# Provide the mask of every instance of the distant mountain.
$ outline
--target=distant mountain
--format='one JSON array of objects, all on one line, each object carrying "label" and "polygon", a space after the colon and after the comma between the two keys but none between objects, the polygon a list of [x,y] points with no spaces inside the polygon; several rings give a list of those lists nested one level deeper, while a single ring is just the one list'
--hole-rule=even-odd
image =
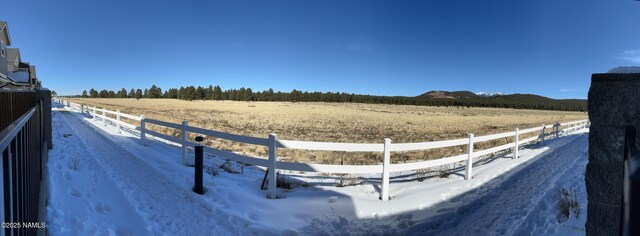
[{"label": "distant mountain", "polygon": [[554,99],[542,96],[531,94],[512,94],[506,95],[502,93],[485,93],[483,92],[475,93],[468,91],[430,91],[415,97],[415,104],[441,106],[458,106],[481,107],[515,108],[522,109],[562,110],[577,111],[587,111],[587,99]]},{"label": "distant mountain", "polygon": [[611,69],[606,72],[608,73],[640,73],[640,67],[636,66],[620,66]]},{"label": "distant mountain", "polygon": [[426,93],[418,96],[419,97],[429,98],[444,99],[450,99],[469,98],[474,98],[479,96],[474,93],[469,91],[455,91],[451,92],[447,91],[430,91]]},{"label": "distant mountain", "polygon": [[484,92],[478,92],[474,94],[476,94],[476,95],[484,97],[488,97],[495,96],[504,95],[503,93],[499,92],[492,93],[488,92],[490,93]]}]

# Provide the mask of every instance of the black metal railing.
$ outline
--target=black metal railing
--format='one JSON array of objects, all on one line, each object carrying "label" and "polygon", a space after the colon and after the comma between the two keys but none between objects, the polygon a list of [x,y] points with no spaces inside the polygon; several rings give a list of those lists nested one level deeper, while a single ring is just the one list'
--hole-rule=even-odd
[{"label": "black metal railing", "polygon": [[623,169],[623,193],[622,206],[621,235],[627,236],[636,235],[640,235],[640,156],[640,152],[636,145],[636,128],[632,126],[627,126],[625,130]]},{"label": "black metal railing", "polygon": [[[1,212],[2,224],[2,235],[37,235],[40,229],[45,227],[43,210],[44,204],[43,185],[47,156],[50,127],[50,106],[45,102],[46,98],[39,92],[0,92],[1,103],[0,112],[4,122],[0,132],[0,148],[2,171],[0,184],[3,191],[0,195],[2,206]],[[6,122],[6,117],[16,117],[10,124]],[[16,112],[26,111],[17,117]],[[7,97],[11,99],[7,103]]]}]

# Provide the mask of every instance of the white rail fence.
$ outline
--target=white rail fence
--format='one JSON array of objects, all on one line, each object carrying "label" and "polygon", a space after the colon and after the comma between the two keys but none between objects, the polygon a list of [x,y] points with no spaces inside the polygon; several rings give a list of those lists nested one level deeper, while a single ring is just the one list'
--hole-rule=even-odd
[{"label": "white rail fence", "polygon": [[[205,151],[214,155],[235,161],[269,168],[268,179],[268,198],[276,198],[276,174],[279,169],[284,170],[341,174],[381,174],[381,189],[380,200],[389,201],[389,179],[392,172],[412,171],[463,162],[465,163],[465,179],[471,179],[473,175],[472,169],[475,158],[511,149],[513,158],[518,158],[518,149],[524,145],[536,141],[543,142],[550,137],[557,137],[561,134],[570,133],[589,126],[590,122],[586,119],[540,126],[521,130],[517,128],[510,132],[475,137],[472,133],[466,138],[438,141],[411,143],[392,143],[391,139],[385,138],[382,143],[344,143],[282,140],[278,139],[276,134],[270,134],[265,138],[245,136],[210,130],[189,126],[187,121],[178,124],[132,115],[100,108],[92,107],[68,101],[57,99],[58,103],[74,108],[83,113],[91,115],[95,120],[100,119],[105,127],[109,121],[115,125],[117,132],[121,132],[121,128],[139,129],[141,142],[145,144],[148,134],[181,145],[182,149],[182,163],[187,164],[187,149],[196,145],[187,140],[189,132],[237,142],[268,147],[268,159],[256,158],[205,146]],[[383,163],[375,165],[350,165],[310,164],[278,161],[277,152],[279,148],[315,151],[370,152],[383,153]],[[467,145],[467,153],[460,155],[431,160],[408,163],[391,164],[391,152],[399,152],[416,151],[459,146]],[[474,144],[508,137],[513,137],[513,142],[498,146],[475,151]],[[181,130],[182,138],[178,138],[153,131],[146,127],[147,123]],[[140,122],[140,127],[121,121],[122,117]],[[531,133],[540,133],[529,138],[519,139],[519,136]],[[115,119],[106,115],[114,115]]]}]

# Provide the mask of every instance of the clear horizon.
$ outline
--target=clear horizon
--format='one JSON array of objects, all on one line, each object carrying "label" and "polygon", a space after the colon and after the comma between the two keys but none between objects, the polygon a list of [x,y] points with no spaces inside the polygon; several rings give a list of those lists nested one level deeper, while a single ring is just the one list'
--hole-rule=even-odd
[{"label": "clear horizon", "polygon": [[259,91],[271,88],[277,91],[325,91],[391,96],[415,96],[432,90],[516,93],[526,93],[561,99],[573,98],[586,99],[592,73],[602,73],[616,66],[640,66],[640,25],[637,20],[640,10],[640,1],[537,1],[515,2],[503,0],[487,2],[408,1],[401,4],[381,1],[324,1],[320,4],[304,1],[281,1],[268,3],[257,1],[178,2],[124,1],[87,2],[78,0],[61,2],[41,1],[20,2],[0,0],[0,7],[4,10],[0,20],[7,21],[13,48],[20,48],[22,59],[37,65],[37,74],[44,86],[65,95],[77,95],[90,88],[113,90],[150,87],[154,84],[164,89],[191,85],[198,86],[219,85],[224,89],[246,87]]}]

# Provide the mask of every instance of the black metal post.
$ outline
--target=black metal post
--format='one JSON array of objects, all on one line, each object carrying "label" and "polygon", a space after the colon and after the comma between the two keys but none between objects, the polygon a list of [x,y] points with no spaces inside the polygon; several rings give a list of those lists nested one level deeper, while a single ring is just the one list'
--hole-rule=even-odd
[{"label": "black metal post", "polygon": [[195,177],[193,191],[199,194],[203,194],[204,192],[203,181],[203,147],[201,143],[203,141],[203,137],[199,136],[194,139],[198,143],[195,147],[195,169],[194,167],[195,173]]},{"label": "black metal post", "polygon": [[638,201],[640,198],[640,152],[636,146],[636,128],[632,126],[627,126],[625,130],[625,135],[623,167],[623,191],[621,228],[621,235],[627,236],[630,235],[640,235],[640,227],[637,223],[640,218],[640,202]]}]

